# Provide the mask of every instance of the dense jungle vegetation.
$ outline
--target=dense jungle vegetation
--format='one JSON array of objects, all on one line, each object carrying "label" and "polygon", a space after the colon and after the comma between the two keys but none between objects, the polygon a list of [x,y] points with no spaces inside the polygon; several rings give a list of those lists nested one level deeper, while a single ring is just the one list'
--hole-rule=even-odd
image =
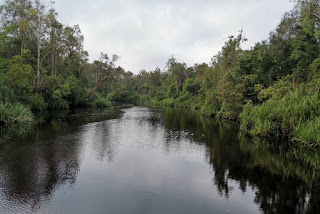
[{"label": "dense jungle vegetation", "polygon": [[130,103],[144,105],[156,105],[198,109],[204,116],[240,121],[242,132],[251,136],[280,138],[287,137],[293,141],[315,146],[320,145],[320,21],[320,9],[319,0],[296,1],[295,7],[283,16],[278,26],[266,40],[257,43],[249,50],[244,50],[241,46],[247,39],[241,30],[237,36],[230,36],[221,50],[208,64],[196,64],[190,67],[171,56],[164,70],[157,68],[152,71],[142,70],[136,75],[116,65],[117,55],[110,56],[102,53],[100,58],[93,62],[89,62],[87,53],[83,47],[84,38],[79,26],[66,26],[58,21],[58,15],[54,8],[45,6],[40,0],[6,0],[0,8],[0,125],[5,126],[12,124],[28,124],[33,122],[33,112],[51,109],[66,109],[77,106],[86,107],[109,107],[114,102]]}]

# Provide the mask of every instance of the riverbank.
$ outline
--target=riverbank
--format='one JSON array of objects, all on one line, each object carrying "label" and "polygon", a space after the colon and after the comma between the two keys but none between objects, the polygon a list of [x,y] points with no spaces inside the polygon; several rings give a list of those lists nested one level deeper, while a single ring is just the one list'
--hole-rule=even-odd
[{"label": "riverbank", "polygon": [[240,126],[240,131],[243,136],[251,137],[270,140],[282,141],[296,143],[309,147],[315,148],[319,148],[320,144],[320,99],[319,92],[313,88],[309,88],[308,85],[289,93],[280,99],[271,99],[260,105],[254,105],[250,104],[244,105],[243,110],[234,118],[231,119],[212,114],[214,107],[204,105],[200,108],[201,104],[194,102],[194,105],[187,105],[184,103],[176,103],[175,99],[169,102],[165,101],[164,102],[152,101],[147,102],[147,106],[160,107],[173,107],[183,109],[197,110],[202,117],[209,117],[221,121],[230,121],[237,122]]}]

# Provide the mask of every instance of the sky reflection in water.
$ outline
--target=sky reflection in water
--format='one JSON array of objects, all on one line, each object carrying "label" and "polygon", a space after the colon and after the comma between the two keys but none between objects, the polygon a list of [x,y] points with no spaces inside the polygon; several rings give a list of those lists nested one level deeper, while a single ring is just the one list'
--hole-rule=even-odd
[{"label": "sky reflection in water", "polygon": [[[52,121],[50,125],[40,127],[31,133],[23,136],[10,139],[0,150],[0,213],[59,213],[63,214],[108,213],[137,213],[142,214],[181,213],[303,213],[308,205],[310,210],[317,210],[317,199],[308,201],[307,195],[310,191],[310,184],[315,180],[300,176],[289,170],[300,167],[290,159],[281,160],[281,156],[256,147],[249,143],[239,142],[237,127],[229,124],[217,125],[200,117],[195,113],[171,109],[152,109],[141,107],[125,109],[123,115],[113,119],[85,124],[76,120]],[[288,169],[287,175],[281,168]],[[308,170],[303,174],[308,175]]]}]

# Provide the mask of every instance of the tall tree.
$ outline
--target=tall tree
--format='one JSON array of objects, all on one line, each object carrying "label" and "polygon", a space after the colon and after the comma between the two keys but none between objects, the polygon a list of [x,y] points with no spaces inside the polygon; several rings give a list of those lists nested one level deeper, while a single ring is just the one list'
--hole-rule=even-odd
[{"label": "tall tree", "polygon": [[44,42],[46,38],[48,32],[49,26],[49,15],[47,11],[46,10],[46,6],[41,3],[40,0],[35,0],[33,4],[33,9],[29,11],[30,19],[30,24],[32,31],[33,31],[37,46],[37,67],[36,82],[37,90],[40,90],[41,78],[41,65],[43,62],[43,60],[47,55],[42,59],[41,58],[42,54],[41,54]]},{"label": "tall tree", "polygon": [[95,62],[96,68],[95,72],[96,74],[96,82],[94,86],[87,95],[87,99],[88,98],[96,91],[109,79],[114,75],[115,67],[115,63],[118,59],[119,58],[117,55],[113,55],[111,59],[109,57],[107,54],[101,53],[100,60],[97,62]]}]

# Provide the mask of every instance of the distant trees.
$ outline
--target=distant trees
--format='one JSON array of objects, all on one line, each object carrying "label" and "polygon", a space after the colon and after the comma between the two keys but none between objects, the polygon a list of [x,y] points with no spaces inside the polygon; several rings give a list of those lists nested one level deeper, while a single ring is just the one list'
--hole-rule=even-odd
[{"label": "distant trees", "polygon": [[[236,36],[230,36],[220,52],[212,58],[211,65],[205,64],[187,67],[185,63],[180,63],[173,56],[168,60],[166,70],[160,73],[156,71],[148,72],[144,71],[135,77],[136,84],[140,99],[146,103],[152,104],[200,109],[203,115],[219,118],[237,120],[242,112],[242,127],[251,134],[259,136],[271,135],[276,136],[289,135],[299,141],[308,142],[314,145],[320,143],[318,134],[314,129],[318,129],[319,113],[317,106],[312,110],[311,103],[317,103],[319,88],[315,86],[320,84],[320,70],[319,47],[320,43],[319,22],[320,5],[318,0],[310,0],[308,1],[298,1],[294,9],[284,15],[278,27],[272,32],[267,40],[258,43],[249,50],[243,50],[240,45],[247,40],[242,31]],[[156,76],[163,81],[159,82],[152,80]]]},{"label": "distant trees", "polygon": [[[319,0],[297,0],[293,10],[285,14],[277,28],[271,32],[269,38],[256,44],[249,50],[243,50],[241,44],[247,40],[241,30],[238,35],[229,37],[219,53],[214,56],[209,64],[198,64],[188,67],[186,63],[180,62],[173,56],[167,60],[166,68],[162,71],[158,68],[152,71],[141,70],[137,76],[116,65],[119,56],[102,53],[99,59],[92,63],[88,62],[88,54],[83,47],[84,38],[78,25],[66,26],[58,21],[58,16],[53,7],[49,7],[38,0],[6,0],[0,7],[0,77],[3,91],[11,90],[16,100],[34,110],[55,109],[65,109],[71,106],[111,106],[111,101],[144,104],[149,104],[199,109],[203,115],[230,120],[238,120],[241,113],[248,133],[275,133],[286,133],[302,140],[311,139],[316,142],[317,137],[309,136],[306,127],[319,124],[319,119],[307,124],[306,118],[312,120],[311,115],[318,119],[318,108],[310,109],[299,101],[312,102],[318,96],[320,72],[320,11]],[[283,114],[293,114],[294,122],[274,112],[276,108],[281,108]],[[298,111],[287,110],[285,106],[290,106]],[[293,105],[288,105],[287,100],[294,100]],[[4,99],[0,102],[14,102]],[[306,113],[297,116],[298,112]],[[297,106],[304,108],[300,111]]]},{"label": "distant trees", "polygon": [[[118,57],[115,54],[110,60],[105,53],[100,60],[93,63],[88,63],[88,54],[83,48],[83,44],[84,38],[78,25],[72,26],[65,26],[58,21],[58,16],[52,5],[50,7],[39,0],[6,0],[0,7],[0,60],[1,70],[0,77],[4,80],[4,84],[11,87],[24,104],[29,106],[34,110],[42,110],[47,108],[67,108],[71,105],[91,105],[92,99],[87,100],[95,91],[101,93],[101,86],[116,73],[114,64]],[[95,76],[91,75],[91,71],[96,73],[100,76]]]}]

